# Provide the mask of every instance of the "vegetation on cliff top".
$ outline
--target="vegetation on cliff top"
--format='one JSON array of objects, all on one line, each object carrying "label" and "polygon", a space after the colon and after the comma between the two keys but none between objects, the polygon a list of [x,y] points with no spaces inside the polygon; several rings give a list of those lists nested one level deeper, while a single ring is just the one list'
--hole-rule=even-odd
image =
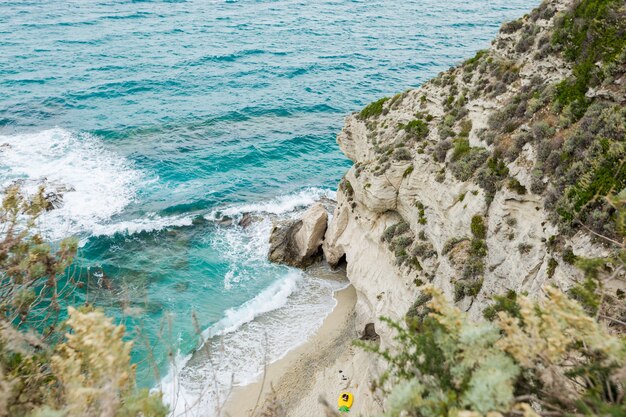
[{"label": "vegetation on cliff top", "polygon": [[[626,93],[626,8],[620,0],[584,0],[575,2],[565,12],[556,15],[551,37],[551,52],[572,63],[572,75],[555,84],[551,84],[546,80],[536,77],[505,103],[502,109],[491,116],[488,130],[482,133],[483,138],[495,146],[493,155],[511,161],[519,155],[524,144],[531,142],[538,151],[531,191],[539,194],[546,193],[546,207],[554,213],[554,218],[565,232],[584,227],[613,238],[622,235],[614,228],[616,211],[608,202],[607,198],[626,189],[626,111],[621,101]],[[522,24],[518,30],[533,28],[531,20]],[[499,187],[502,183],[500,178],[490,184]],[[530,131],[518,128],[525,124],[531,127]]]}]

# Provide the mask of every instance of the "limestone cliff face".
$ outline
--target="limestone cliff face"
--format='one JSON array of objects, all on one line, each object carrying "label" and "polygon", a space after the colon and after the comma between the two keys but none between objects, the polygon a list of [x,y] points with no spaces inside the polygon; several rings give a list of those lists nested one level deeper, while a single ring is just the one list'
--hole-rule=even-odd
[{"label": "limestone cliff face", "polygon": [[[531,141],[522,144],[511,157],[496,159],[494,155],[498,146],[532,130],[535,122],[541,119],[541,92],[571,74],[571,65],[558,54],[546,50],[558,12],[570,5],[571,0],[552,0],[544,3],[538,11],[503,28],[489,50],[418,88],[369,106],[363,112],[350,115],[338,137],[339,147],[354,163],[339,186],[337,206],[325,236],[323,247],[328,262],[335,265],[345,256],[348,276],[358,293],[357,314],[360,327],[373,321],[385,344],[389,342],[389,333],[378,319],[381,315],[401,320],[419,297],[421,284],[432,282],[474,318],[479,319],[493,296],[511,290],[539,297],[543,286],[550,284],[566,289],[583,275],[562,256],[571,250],[575,255],[590,257],[605,255],[608,250],[582,231],[562,234],[552,211],[546,209],[545,185],[552,181],[547,176],[537,178],[537,144]],[[496,114],[525,92],[529,93],[518,121],[494,140],[488,136],[495,124]],[[472,230],[473,221],[478,229]]]}]

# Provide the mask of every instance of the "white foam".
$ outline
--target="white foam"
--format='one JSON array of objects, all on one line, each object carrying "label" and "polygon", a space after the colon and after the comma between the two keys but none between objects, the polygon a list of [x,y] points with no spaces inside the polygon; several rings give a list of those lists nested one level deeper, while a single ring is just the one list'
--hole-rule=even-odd
[{"label": "white foam", "polygon": [[0,183],[4,188],[17,179],[24,179],[34,184],[44,181],[50,184],[64,185],[69,191],[63,193],[63,203],[60,207],[45,214],[41,219],[41,227],[45,235],[52,239],[56,239],[70,235],[88,233],[105,225],[113,216],[122,212],[125,207],[135,199],[139,183],[147,180],[141,172],[133,167],[132,163],[125,158],[105,148],[99,139],[89,134],[75,134],[61,128],[55,128],[34,133],[0,136],[0,144],[9,144],[0,150]]},{"label": "white foam", "polygon": [[[217,407],[222,401],[232,382],[240,386],[254,382],[261,374],[265,361],[272,362],[281,358],[292,349],[305,342],[315,331],[337,303],[331,294],[343,284],[308,277],[302,280],[303,272],[289,269],[284,277],[253,299],[236,309],[228,310],[222,320],[203,332],[203,337],[210,342],[211,359],[205,358],[203,364],[196,360],[190,364],[191,355],[185,357],[179,356],[161,383],[165,400],[173,409],[172,416],[217,416]],[[267,257],[273,216],[286,218],[298,216],[304,209],[324,197],[333,199],[337,197],[333,191],[317,188],[307,188],[295,193],[276,197],[262,203],[235,205],[209,214],[205,217],[213,221],[226,215],[238,219],[245,213],[251,213],[257,218],[246,228],[228,226],[211,235],[211,247],[219,251],[230,266],[223,279],[225,290],[233,290],[244,282],[257,280],[255,272],[260,268],[268,268]],[[277,268],[277,273],[284,273],[285,269]]]},{"label": "white foam", "polygon": [[278,309],[285,306],[288,298],[297,288],[298,282],[301,278],[299,271],[291,271],[282,281],[278,281],[274,283],[266,290],[259,294],[251,300],[245,303],[241,307],[234,309],[228,309],[225,313],[225,317],[213,326],[203,332],[203,337],[206,339],[216,336],[223,336],[224,334],[233,332],[245,324],[250,322],[262,314]]},{"label": "white foam", "polygon": [[[236,216],[245,213],[262,213],[278,215],[284,214],[295,211],[300,208],[306,207],[318,201],[323,197],[331,199],[336,199],[336,192],[328,189],[324,189],[316,187],[308,187],[298,192],[279,196],[267,201],[258,203],[237,205],[230,207],[220,211],[222,215],[231,216]],[[218,212],[214,212],[207,217],[214,219]]]},{"label": "white foam", "polygon": [[162,217],[154,213],[148,213],[145,217],[131,220],[107,224],[96,224],[91,231],[92,236],[111,236],[117,233],[126,234],[133,234],[143,232],[158,231],[170,227],[180,227],[193,225],[193,217],[189,216],[180,216]]},{"label": "white foam", "polygon": [[272,227],[272,217],[279,215],[283,218],[296,217],[305,209],[322,198],[336,199],[335,191],[314,187],[310,187],[291,194],[279,196],[262,203],[236,205],[213,211],[204,217],[211,220],[216,220],[226,216],[235,218],[235,222],[245,213],[252,213],[256,218],[247,228],[224,226],[219,232],[212,235],[211,246],[220,252],[230,265],[229,271],[225,274],[223,282],[226,290],[232,289],[234,285],[255,278],[250,273],[256,264],[266,262],[269,249],[269,238]]}]

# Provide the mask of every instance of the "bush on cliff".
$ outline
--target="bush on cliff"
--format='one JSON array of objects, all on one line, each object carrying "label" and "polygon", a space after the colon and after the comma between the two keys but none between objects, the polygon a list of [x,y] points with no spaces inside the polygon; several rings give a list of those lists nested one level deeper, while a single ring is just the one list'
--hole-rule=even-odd
[{"label": "bush on cliff", "polygon": [[364,120],[370,118],[380,116],[383,112],[383,106],[385,102],[389,100],[389,98],[385,97],[374,102],[365,107],[359,114],[360,119]]},{"label": "bush on cliff", "polygon": [[[516,160],[525,144],[530,143],[536,151],[537,156],[530,188],[534,194],[545,194],[545,206],[564,233],[574,233],[581,227],[617,240],[625,235],[614,228],[616,211],[607,201],[607,197],[626,188],[626,114],[622,99],[626,93],[626,84],[622,81],[626,75],[626,8],[622,0],[573,0],[570,5],[555,16],[552,27],[543,35],[539,43],[545,46],[551,41],[550,50],[572,65],[572,75],[557,83],[536,75],[515,94],[502,103],[502,107],[489,117],[488,129],[480,135],[495,147],[484,165],[476,169],[478,180],[489,202],[503,183],[506,172],[494,164]],[[505,26],[502,31],[509,34],[512,27],[534,34],[537,25],[519,20],[512,26]],[[531,16],[534,21],[554,14],[552,7],[546,2]],[[452,164],[452,171],[458,179],[465,180],[472,170],[464,169],[468,164]],[[463,142],[452,162],[469,149]],[[484,90],[488,91],[495,83],[486,80]]]},{"label": "bush on cliff", "polygon": [[400,127],[406,132],[407,138],[418,141],[423,139],[428,136],[429,132],[428,124],[420,119],[415,119],[406,124]]}]

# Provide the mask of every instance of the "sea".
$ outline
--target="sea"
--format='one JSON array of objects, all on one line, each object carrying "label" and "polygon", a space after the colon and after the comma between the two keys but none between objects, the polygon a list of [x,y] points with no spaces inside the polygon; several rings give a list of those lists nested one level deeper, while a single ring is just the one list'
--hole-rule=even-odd
[{"label": "sea", "polygon": [[[332,293],[347,283],[267,262],[268,240],[273,221],[296,217],[313,202],[333,200],[338,182],[351,164],[335,144],[345,116],[382,97],[410,89],[489,46],[501,23],[523,15],[538,4],[538,0],[467,0],[462,2],[433,0],[18,0],[0,0],[0,187],[20,182],[27,191],[42,183],[62,198],[38,222],[43,235],[53,243],[70,235],[79,239],[79,255],[68,272],[73,282],[83,282],[63,300],[68,304],[94,303],[127,328],[128,338],[134,341],[132,357],[139,387],[161,389],[174,414],[212,416],[231,385],[242,385],[258,379],[265,364],[281,357],[312,335],[336,304]],[[247,228],[237,224],[245,214],[254,220]]]}]

